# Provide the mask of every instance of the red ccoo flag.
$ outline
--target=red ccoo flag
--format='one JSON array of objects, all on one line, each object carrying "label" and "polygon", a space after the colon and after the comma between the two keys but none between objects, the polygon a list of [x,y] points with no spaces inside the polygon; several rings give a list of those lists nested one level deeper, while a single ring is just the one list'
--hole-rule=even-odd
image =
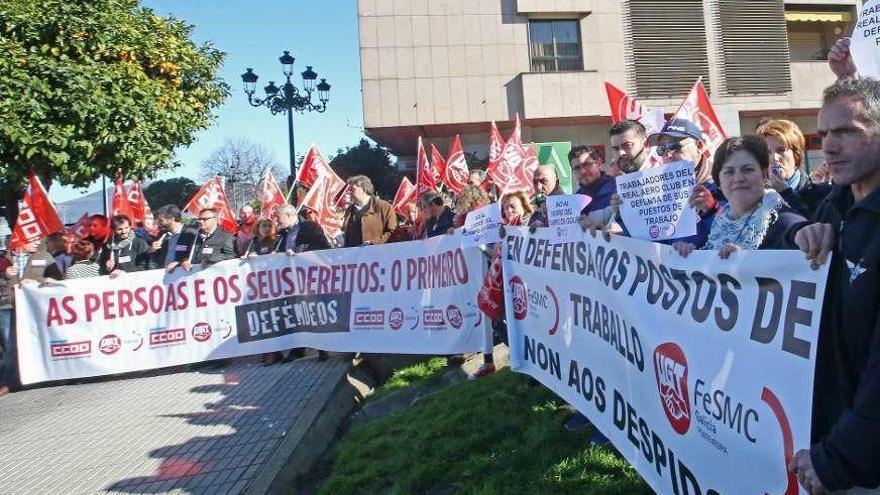
[{"label": "red ccoo flag", "polygon": [[334,205],[336,198],[332,190],[334,186],[332,178],[325,176],[320,176],[313,184],[303,198],[299,208],[307,207],[315,211],[318,216],[317,222],[321,225],[327,237],[332,240],[337,238],[341,232],[343,220],[342,216],[337,214],[337,211]]},{"label": "red ccoo flag", "polygon": [[717,148],[727,137],[715,113],[708,96],[702,83],[702,78],[699,78],[673,117],[674,118],[680,118],[689,120],[699,126],[702,131],[709,153],[713,155]]},{"label": "red ccoo flag", "polygon": [[121,170],[117,169],[114,189],[111,206],[111,216],[122,215],[126,216],[133,224],[134,220],[134,216],[122,178]]},{"label": "red ccoo flag", "polygon": [[432,142],[431,147],[431,166],[435,184],[439,186],[443,183],[446,167],[446,161]]},{"label": "red ccoo flag", "polygon": [[326,176],[331,178],[330,190],[337,193],[345,187],[345,183],[333,170],[316,145],[312,143],[297,173],[296,181],[309,189],[320,177]]},{"label": "red ccoo flag", "polygon": [[458,195],[468,184],[469,171],[459,136],[457,134],[451,148],[447,159],[443,181],[449,190]]},{"label": "red ccoo flag", "polygon": [[408,212],[407,207],[416,201],[416,186],[405,176],[399,185],[392,204],[395,211],[406,218],[408,217]]},{"label": "red ccoo flag", "polygon": [[10,249],[18,249],[31,242],[39,240],[53,233],[63,231],[64,227],[57,213],[39,179],[36,175],[31,174],[28,180],[28,186],[19,203],[19,212],[9,244]]},{"label": "red ccoo flag", "polygon": [[437,190],[437,185],[434,179],[434,175],[422,142],[421,136],[418,139],[417,160],[417,169],[416,186],[417,196],[421,196],[425,192]]},{"label": "red ccoo flag", "polygon": [[220,227],[232,234],[236,234],[238,230],[238,226],[235,215],[229,203],[224,190],[224,185],[222,180],[219,176],[215,176],[203,185],[193,196],[187,204],[185,208],[191,215],[197,216],[202,209],[211,208],[218,210],[219,222]]},{"label": "red ccoo flag", "polygon": [[143,193],[140,181],[134,181],[128,189],[128,199],[132,215],[132,219],[136,225],[138,222],[142,223],[145,230],[152,235],[156,235],[159,230],[154,218],[150,207]]},{"label": "red ccoo flag", "polygon": [[265,218],[273,219],[277,209],[286,203],[286,199],[281,190],[272,173],[271,169],[268,168],[258,189],[259,199],[262,204],[261,216]]},{"label": "red ccoo flag", "polygon": [[615,124],[623,120],[632,120],[639,121],[643,116],[647,109],[637,100],[631,97],[611,83],[605,82],[605,86],[611,111],[612,121]]}]

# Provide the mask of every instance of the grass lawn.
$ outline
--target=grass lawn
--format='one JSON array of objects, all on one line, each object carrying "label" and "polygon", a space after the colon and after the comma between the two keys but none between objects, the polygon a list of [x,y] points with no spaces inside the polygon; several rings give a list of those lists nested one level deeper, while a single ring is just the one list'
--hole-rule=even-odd
[{"label": "grass lawn", "polygon": [[437,379],[446,368],[448,358],[444,357],[432,357],[426,360],[401,369],[395,370],[391,377],[383,384],[375,389],[373,393],[369,395],[368,400],[375,400],[385,396],[397,390],[405,388],[418,382],[430,383],[432,379]]},{"label": "grass lawn", "polygon": [[568,432],[562,426],[570,415],[556,395],[541,386],[530,386],[527,377],[504,370],[480,380],[462,383],[439,392],[399,414],[374,421],[351,431],[335,448],[332,473],[321,488],[320,494],[515,494],[572,493],[592,495],[607,494],[652,494],[651,490],[625,460],[616,456],[611,449],[587,448],[590,431]]}]

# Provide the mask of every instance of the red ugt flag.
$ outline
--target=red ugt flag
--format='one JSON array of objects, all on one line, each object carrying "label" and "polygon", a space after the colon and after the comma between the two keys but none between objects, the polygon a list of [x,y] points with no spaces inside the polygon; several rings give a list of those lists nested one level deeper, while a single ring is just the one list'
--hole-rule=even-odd
[{"label": "red ugt flag", "polygon": [[644,115],[646,108],[637,100],[632,98],[623,91],[610,83],[605,82],[605,86],[611,111],[612,121],[615,124],[623,120],[631,120],[638,121]]},{"label": "red ugt flag", "polygon": [[62,231],[64,227],[57,213],[39,179],[36,175],[31,174],[28,181],[28,186],[19,203],[19,212],[10,241],[10,249],[18,249],[31,242],[40,240],[50,234]]},{"label": "red ugt flag", "polygon": [[458,196],[467,185],[469,172],[467,163],[465,159],[460,139],[457,134],[449,153],[448,158],[443,176],[443,181],[449,190],[453,192]]},{"label": "red ugt flag", "polygon": [[228,201],[222,180],[218,175],[207,182],[197,191],[186,205],[185,210],[196,217],[202,209],[208,208],[212,208],[218,211],[219,221],[220,227],[232,234],[236,234],[238,230],[238,226],[235,215]]},{"label": "red ugt flag", "polygon": [[318,217],[317,221],[321,226],[329,239],[335,239],[341,232],[343,220],[341,215],[337,215],[337,211],[334,205],[336,198],[332,190],[334,186],[332,178],[325,176],[321,176],[309,189],[303,198],[299,208],[307,207],[315,211]]},{"label": "red ugt flag", "polygon": [[261,216],[271,219],[275,217],[276,210],[285,204],[286,200],[270,169],[268,169],[258,189],[259,198],[262,204],[262,209]]},{"label": "red ugt flag", "polygon": [[399,214],[407,218],[408,214],[407,209],[408,205],[416,201],[416,186],[405,176],[399,185],[392,204],[394,210]]},{"label": "red ugt flag", "polygon": [[86,211],[75,224],[66,229],[66,233],[71,235],[77,240],[84,238],[88,235],[89,215]]},{"label": "red ugt flag", "polygon": [[446,166],[446,161],[432,142],[431,147],[431,166],[435,184],[439,186],[439,185],[443,184],[443,178],[445,174]]},{"label": "red ugt flag", "polygon": [[417,196],[421,196],[425,192],[438,190],[434,178],[434,174],[423,145],[421,137],[418,138],[417,163],[417,180],[416,184],[417,188],[416,192]]},{"label": "red ugt flag", "polygon": [[727,137],[715,113],[708,96],[702,83],[702,78],[699,78],[675,114],[673,118],[679,118],[686,119],[696,124],[701,130],[710,154],[714,154],[714,152],[717,148]]},{"label": "red ugt flag", "polygon": [[492,120],[489,137],[489,144],[488,169],[490,170],[496,168],[501,158],[504,142],[500,132],[497,127],[496,123]]},{"label": "red ugt flag", "polygon": [[534,194],[534,186],[532,182],[534,171],[539,164],[533,146],[525,147],[521,140],[521,128],[519,118],[517,114],[515,129],[504,146],[499,164],[494,170],[489,169],[489,175],[492,180],[501,190],[502,194],[517,191],[524,191],[530,196]]}]

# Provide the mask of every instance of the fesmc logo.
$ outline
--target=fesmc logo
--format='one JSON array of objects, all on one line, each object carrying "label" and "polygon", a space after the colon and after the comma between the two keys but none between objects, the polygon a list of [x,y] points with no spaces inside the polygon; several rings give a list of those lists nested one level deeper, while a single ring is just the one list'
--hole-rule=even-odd
[{"label": "fesmc logo", "polygon": [[664,343],[655,348],[653,356],[655,372],[660,398],[666,415],[672,427],[678,434],[683,435],[688,431],[691,421],[691,415],[689,397],[687,384],[688,366],[686,358],[681,348],[676,343]]},{"label": "fesmc logo", "polygon": [[405,316],[402,310],[398,307],[394,307],[389,314],[389,322],[391,329],[395,331],[399,330],[402,326],[404,322]]},{"label": "fesmc logo", "polygon": [[192,329],[192,336],[196,341],[201,342],[205,342],[211,339],[212,335],[212,329],[209,324],[204,322],[200,322],[195,325]]},{"label": "fesmc logo", "polygon": [[122,344],[121,338],[116,335],[112,334],[108,334],[101,338],[99,342],[99,351],[106,355],[111,355],[117,352],[121,348]]},{"label": "fesmc logo", "polygon": [[458,329],[462,327],[463,321],[463,317],[462,313],[458,307],[454,305],[449,305],[446,309],[446,317],[450,324],[453,328]]},{"label": "fesmc logo", "polygon": [[512,299],[514,316],[517,320],[521,320],[525,319],[528,313],[528,295],[526,287],[522,279],[517,274],[509,280],[509,289],[511,293]]}]

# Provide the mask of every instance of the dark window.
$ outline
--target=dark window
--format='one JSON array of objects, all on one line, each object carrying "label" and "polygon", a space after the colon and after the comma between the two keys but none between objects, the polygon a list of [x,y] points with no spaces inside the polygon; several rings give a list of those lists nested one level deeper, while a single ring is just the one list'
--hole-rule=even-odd
[{"label": "dark window", "polygon": [[583,70],[583,63],[578,20],[530,20],[529,25],[531,68],[531,72],[550,72]]}]

